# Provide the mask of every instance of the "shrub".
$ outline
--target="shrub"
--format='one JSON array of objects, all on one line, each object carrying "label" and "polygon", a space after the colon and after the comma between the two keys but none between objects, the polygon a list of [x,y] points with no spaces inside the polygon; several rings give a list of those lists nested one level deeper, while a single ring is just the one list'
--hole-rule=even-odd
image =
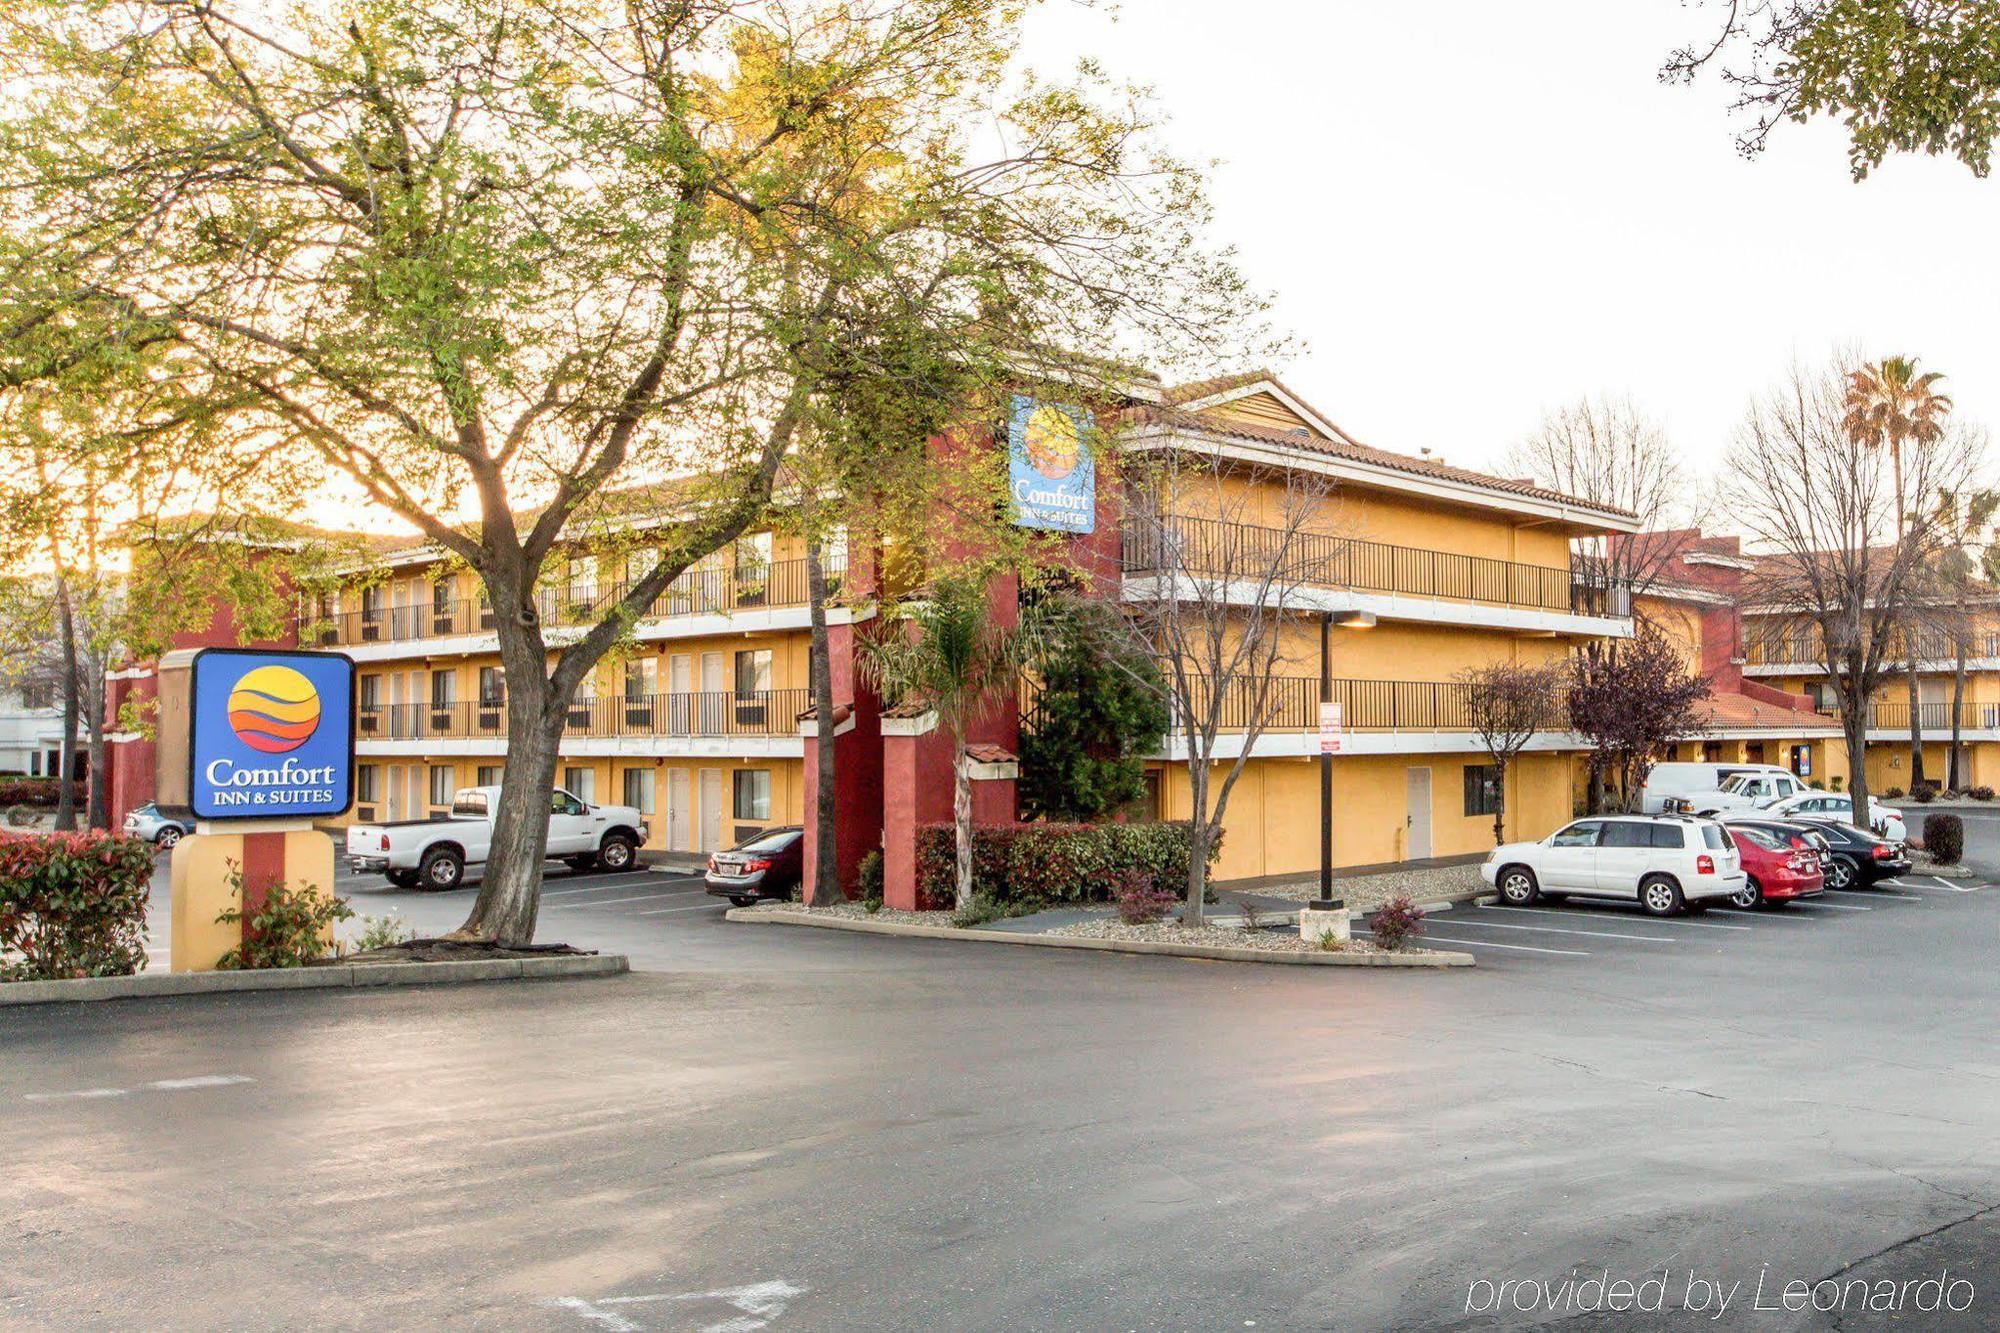
[{"label": "shrub", "polygon": [[1918,804],[1928,804],[1935,800],[1937,795],[1937,788],[1929,784],[1923,784],[1915,787],[1910,794],[1911,799]]},{"label": "shrub", "polygon": [[364,916],[360,918],[364,926],[354,941],[354,948],[361,952],[408,943],[416,938],[416,931],[405,922],[395,917]]},{"label": "shrub", "polygon": [[863,856],[857,868],[857,885],[861,901],[870,913],[878,912],[883,904],[884,894],[883,852],[877,849],[870,851]]},{"label": "shrub", "polygon": [[1378,947],[1390,951],[1401,951],[1423,935],[1425,926],[1424,915],[1409,897],[1397,897],[1385,901],[1374,916],[1371,928],[1373,941]]},{"label": "shrub", "polygon": [[[1102,901],[1113,896],[1127,870],[1145,873],[1160,887],[1175,892],[1186,881],[1192,846],[1192,827],[1187,822],[1078,824],[1038,823],[975,827],[973,845],[973,893],[1009,903],[1030,903]],[[920,826],[917,841],[918,906],[949,907],[954,899],[953,830],[949,823]]]},{"label": "shrub", "polygon": [[1809,782],[1809,787],[1814,790],[1825,790],[1824,784],[1816,779]]},{"label": "shrub", "polygon": [[1971,788],[1967,794],[1972,800],[1982,802],[1994,800],[1994,789],[1989,786],[1979,785]]},{"label": "shrub", "polygon": [[1021,915],[1031,909],[1024,905],[1006,903],[987,895],[975,895],[964,907],[954,910],[951,919],[952,926],[963,929],[973,928],[1004,918]]},{"label": "shrub", "polygon": [[1923,830],[1924,847],[1929,856],[1940,865],[1957,865],[1963,857],[1964,845],[1964,827],[1962,819],[1957,815],[1942,813],[1926,817]]},{"label": "shrub", "polygon": [[[0,805],[22,804],[50,808],[58,803],[60,788],[59,780],[53,777],[26,777],[0,780]],[[80,811],[87,798],[86,784],[80,781],[72,781],[70,785],[73,798]]]},{"label": "shrub", "polygon": [[1899,786],[1890,786],[1882,794],[1885,800],[1895,800],[1903,798],[1906,794],[1903,788]]},{"label": "shrub", "polygon": [[1144,871],[1129,868],[1120,875],[1113,894],[1121,920],[1132,925],[1150,924],[1162,920],[1178,898]]},{"label": "shrub", "polygon": [[[221,970],[242,970],[307,966],[327,956],[328,948],[322,934],[335,922],[349,920],[356,914],[345,901],[303,882],[296,889],[279,884],[268,890],[263,906],[248,918],[248,935],[238,947],[225,954],[215,965]],[[244,912],[240,905],[220,912],[215,920],[220,924],[244,924]],[[240,867],[231,862],[229,881],[233,895],[241,902],[243,884]]]},{"label": "shrub", "polygon": [[1845,783],[1845,779],[1839,776],[1835,776],[1830,779],[1830,789],[1834,792],[1840,792],[1844,789]]},{"label": "shrub", "polygon": [[37,819],[37,812],[34,808],[24,804],[16,804],[7,808],[6,817],[8,824],[15,827],[28,827],[34,825]]},{"label": "shrub", "polygon": [[36,837],[0,837],[0,981],[46,980],[135,974],[145,965],[145,916],[154,866],[152,846],[140,840],[96,831]]}]

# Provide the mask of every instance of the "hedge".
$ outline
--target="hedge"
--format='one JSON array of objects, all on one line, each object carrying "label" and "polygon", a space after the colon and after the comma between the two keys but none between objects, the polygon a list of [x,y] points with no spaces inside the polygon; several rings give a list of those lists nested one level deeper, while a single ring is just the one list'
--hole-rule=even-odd
[{"label": "hedge", "polygon": [[1922,832],[1924,848],[1934,861],[1943,865],[1956,865],[1962,860],[1964,848],[1964,825],[1959,816],[1950,814],[1927,815]]},{"label": "hedge", "polygon": [[0,836],[0,982],[130,975],[144,967],[146,911],[154,865],[153,847],[141,840],[95,831],[37,837]]},{"label": "hedge", "polygon": [[[16,805],[51,806],[58,804],[60,792],[57,779],[53,777],[19,777],[0,780],[0,807]],[[71,781],[71,787],[76,804],[80,809],[88,797],[86,785],[80,781]]]},{"label": "hedge", "polygon": [[[973,893],[999,903],[1108,901],[1123,875],[1136,871],[1177,895],[1184,891],[1192,849],[1192,825],[1184,822],[1078,824],[1045,822],[976,826],[973,832]],[[917,829],[916,872],[919,908],[950,908],[955,898],[955,841],[953,824],[924,824]],[[1220,849],[1219,841],[1210,854],[1211,863]]]}]

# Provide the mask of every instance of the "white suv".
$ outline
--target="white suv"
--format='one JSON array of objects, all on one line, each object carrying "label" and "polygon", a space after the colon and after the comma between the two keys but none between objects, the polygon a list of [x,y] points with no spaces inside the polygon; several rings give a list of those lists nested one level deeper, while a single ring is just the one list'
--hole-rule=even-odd
[{"label": "white suv", "polygon": [[1742,890],[1747,882],[1733,839],[1721,824],[1709,819],[1615,815],[1577,819],[1542,841],[1508,844],[1495,848],[1481,867],[1481,878],[1509,905],[1526,906],[1542,896],[1557,899],[1571,895],[1637,901],[1649,914],[1666,916],[1688,909],[1699,910]]}]

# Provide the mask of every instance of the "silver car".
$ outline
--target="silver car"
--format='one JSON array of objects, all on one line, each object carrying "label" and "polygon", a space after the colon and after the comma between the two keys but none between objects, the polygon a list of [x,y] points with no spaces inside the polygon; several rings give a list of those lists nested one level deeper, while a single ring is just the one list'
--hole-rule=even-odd
[{"label": "silver car", "polygon": [[131,811],[125,818],[123,830],[126,835],[151,842],[162,848],[172,848],[182,837],[194,833],[193,821],[167,815],[160,810],[156,803],[149,802]]}]

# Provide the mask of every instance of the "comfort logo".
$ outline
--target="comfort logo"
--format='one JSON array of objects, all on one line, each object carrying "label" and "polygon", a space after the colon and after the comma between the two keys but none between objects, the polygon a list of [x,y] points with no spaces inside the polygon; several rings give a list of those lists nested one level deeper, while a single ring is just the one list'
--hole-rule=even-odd
[{"label": "comfort logo", "polygon": [[266,753],[284,753],[297,749],[313,735],[322,716],[318,691],[303,674],[287,666],[267,665],[251,669],[236,682],[228,699],[227,719],[238,739],[251,748]]}]

